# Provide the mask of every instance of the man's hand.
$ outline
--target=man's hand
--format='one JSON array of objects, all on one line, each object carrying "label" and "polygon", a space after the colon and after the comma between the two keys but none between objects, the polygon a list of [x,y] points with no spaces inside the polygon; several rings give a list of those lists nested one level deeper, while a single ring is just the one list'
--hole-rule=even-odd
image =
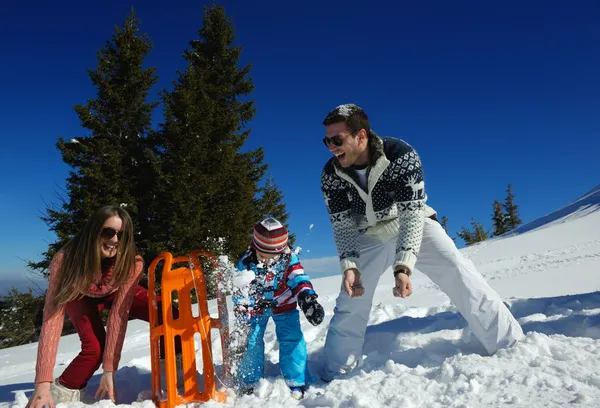
[{"label": "man's hand", "polygon": [[108,396],[108,399],[112,400],[115,405],[117,404],[117,395],[116,391],[114,387],[114,372],[109,371],[105,371],[102,375],[99,386],[96,392],[95,397],[97,399],[107,399],[104,397]]},{"label": "man's hand", "polygon": [[35,384],[34,392],[26,407],[27,408],[43,408],[44,406],[47,408],[55,408],[55,404],[52,396],[50,390],[50,382],[44,382]]},{"label": "man's hand", "polygon": [[364,293],[364,288],[362,285],[360,277],[360,273],[356,268],[347,269],[344,273],[344,277],[343,286],[346,293],[351,297],[361,297]]},{"label": "man's hand", "polygon": [[412,287],[410,277],[405,273],[399,272],[401,273],[395,273],[395,286],[393,289],[393,295],[396,297],[406,298],[412,294]]}]

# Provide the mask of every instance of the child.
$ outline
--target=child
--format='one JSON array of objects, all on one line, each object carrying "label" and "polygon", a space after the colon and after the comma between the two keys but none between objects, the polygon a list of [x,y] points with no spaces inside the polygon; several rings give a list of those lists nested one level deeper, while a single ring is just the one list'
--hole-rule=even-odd
[{"label": "child", "polygon": [[248,325],[247,346],[240,363],[237,376],[242,393],[249,394],[253,392],[253,388],[263,375],[264,367],[264,336],[269,317],[273,317],[279,346],[281,372],[294,398],[301,399],[309,383],[315,381],[308,371],[306,345],[300,326],[298,304],[311,324],[318,325],[323,321],[324,311],[318,300],[308,276],[304,272],[297,255],[288,247],[288,231],[280,222],[273,218],[268,218],[255,225],[251,245],[238,261],[237,268],[239,272],[253,272],[254,278],[246,288],[248,296],[235,295],[233,299],[236,322],[243,322]]}]

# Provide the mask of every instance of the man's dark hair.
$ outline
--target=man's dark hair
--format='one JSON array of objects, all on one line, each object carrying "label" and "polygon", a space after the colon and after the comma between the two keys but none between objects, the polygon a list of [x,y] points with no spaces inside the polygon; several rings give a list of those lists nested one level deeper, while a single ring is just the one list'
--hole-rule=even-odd
[{"label": "man's dark hair", "polygon": [[364,110],[356,105],[352,104],[345,104],[338,106],[330,112],[328,114],[324,120],[322,125],[327,126],[331,124],[343,122],[346,123],[346,126],[350,132],[354,133],[364,128],[368,136],[370,133],[370,125],[368,117]]}]

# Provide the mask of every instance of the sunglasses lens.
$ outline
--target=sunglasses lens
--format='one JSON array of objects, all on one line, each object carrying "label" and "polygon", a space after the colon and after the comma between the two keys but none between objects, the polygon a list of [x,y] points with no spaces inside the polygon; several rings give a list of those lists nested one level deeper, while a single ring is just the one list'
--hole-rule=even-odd
[{"label": "sunglasses lens", "polygon": [[338,147],[342,145],[343,143],[343,139],[338,135],[335,136],[330,138],[325,137],[324,139],[323,137],[323,142],[328,148],[331,143],[336,146]]},{"label": "sunglasses lens", "polygon": [[111,239],[117,233],[115,229],[111,228],[104,228],[101,233],[101,237],[105,239]]},{"label": "sunglasses lens", "polygon": [[108,227],[103,229],[101,233],[101,237],[104,239],[111,239],[116,235],[119,240],[121,239],[122,235],[122,231],[117,231],[112,228]]}]

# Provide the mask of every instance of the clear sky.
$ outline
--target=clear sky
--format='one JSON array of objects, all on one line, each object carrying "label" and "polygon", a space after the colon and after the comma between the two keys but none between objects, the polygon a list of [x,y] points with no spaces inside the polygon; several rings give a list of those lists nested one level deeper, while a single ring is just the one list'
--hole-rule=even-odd
[{"label": "clear sky", "polygon": [[[492,200],[504,200],[507,183],[512,183],[523,221],[530,221],[568,203],[600,183],[600,4],[596,0],[503,2],[467,1],[304,1],[300,2],[223,0],[223,4],[234,21],[238,44],[243,46],[242,63],[251,63],[257,113],[247,147],[263,146],[272,175],[285,194],[292,232],[296,233],[305,259],[335,256],[335,248],[319,184],[321,168],[330,155],[321,142],[324,132],[321,122],[329,110],[342,103],[356,103],[366,110],[376,133],[403,138],[415,147],[423,160],[429,204],[449,219],[451,236],[473,217],[491,227]],[[0,279],[25,274],[24,259],[36,259],[53,237],[39,218],[47,203],[56,203],[68,171],[54,145],[58,136],[68,138],[88,134],[81,127],[72,106],[95,96],[85,69],[96,67],[96,54],[133,5],[143,28],[155,44],[146,64],[157,67],[160,78],[152,97],[163,89],[170,89],[177,69],[185,66],[182,54],[201,26],[203,1],[58,1],[4,0],[0,6],[0,169],[1,178],[0,205],[2,221]],[[162,121],[159,108],[154,120]]]}]

